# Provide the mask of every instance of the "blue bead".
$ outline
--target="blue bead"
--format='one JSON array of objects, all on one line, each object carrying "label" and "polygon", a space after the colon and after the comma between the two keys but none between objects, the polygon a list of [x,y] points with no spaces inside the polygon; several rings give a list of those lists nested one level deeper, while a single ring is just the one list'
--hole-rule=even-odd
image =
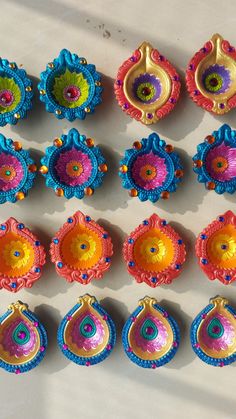
[{"label": "blue bead", "polygon": [[15,283],[11,283],[11,288],[13,288],[13,289],[17,287],[17,284]]},{"label": "blue bead", "polygon": [[150,252],[153,253],[156,251],[156,248],[152,247],[151,249],[150,247]]},{"label": "blue bead", "polygon": [[176,270],[178,270],[182,267],[181,266],[180,264],[176,264],[175,267]]},{"label": "blue bead", "polygon": [[0,230],[6,230],[6,226],[2,224],[0,228],[2,229]]},{"label": "blue bead", "polygon": [[72,223],[73,221],[73,219],[72,218],[68,218],[67,221],[68,223]]},{"label": "blue bead", "polygon": [[128,241],[129,244],[133,244],[134,242],[135,241],[131,238],[129,238]]},{"label": "blue bead", "polygon": [[218,219],[221,223],[222,222],[224,221],[224,217],[220,216],[219,215]]},{"label": "blue bead", "polygon": [[143,223],[143,225],[148,225],[149,224],[148,220],[144,220]]},{"label": "blue bead", "polygon": [[208,264],[208,260],[203,258],[201,261],[203,265],[204,263],[204,265]]},{"label": "blue bead", "polygon": [[157,282],[157,278],[156,277],[152,277],[151,281],[152,283],[156,283]]},{"label": "blue bead", "polygon": [[18,229],[23,229],[24,228],[24,224],[23,223],[19,223],[21,224],[18,224],[17,228],[18,226]]},{"label": "blue bead", "polygon": [[40,246],[40,241],[35,241],[35,246]]},{"label": "blue bead", "polygon": [[84,250],[84,248],[85,250],[87,246],[85,244],[81,244],[80,248]]},{"label": "blue bead", "polygon": [[86,274],[82,274],[82,279],[87,279],[88,277],[88,275]]},{"label": "blue bead", "polygon": [[208,237],[204,234],[200,234],[202,235],[200,236],[202,240],[204,240]]},{"label": "blue bead", "polygon": [[225,278],[225,280],[229,281],[231,278],[231,276],[230,275],[226,275]]},{"label": "blue bead", "polygon": [[103,237],[105,239],[109,238],[108,237],[108,234],[103,234],[102,238]]},{"label": "blue bead", "polygon": [[62,268],[63,267],[63,263],[62,262],[58,262],[57,265],[58,268]]},{"label": "blue bead", "polygon": [[86,215],[85,220],[89,222],[90,220],[91,222],[91,217],[89,216],[87,216]]},{"label": "blue bead", "polygon": [[38,267],[36,267],[35,270],[36,273],[38,273],[42,270]]},{"label": "blue bead", "polygon": [[52,240],[54,241],[53,242],[56,244],[60,243],[58,242],[60,241],[56,238]]},{"label": "blue bead", "polygon": [[20,252],[19,251],[15,251],[14,254],[14,256],[19,257],[20,256]]},{"label": "blue bead", "polygon": [[162,224],[163,226],[167,225],[167,221],[166,220],[162,220]]},{"label": "blue bead", "polygon": [[127,264],[131,267],[132,267],[136,264],[132,261],[131,261]]},{"label": "blue bead", "polygon": [[179,245],[183,244],[183,240],[181,239],[179,239],[178,242]]},{"label": "blue bead", "polygon": [[109,263],[111,260],[111,258],[107,257],[104,259],[106,260],[104,261]]}]

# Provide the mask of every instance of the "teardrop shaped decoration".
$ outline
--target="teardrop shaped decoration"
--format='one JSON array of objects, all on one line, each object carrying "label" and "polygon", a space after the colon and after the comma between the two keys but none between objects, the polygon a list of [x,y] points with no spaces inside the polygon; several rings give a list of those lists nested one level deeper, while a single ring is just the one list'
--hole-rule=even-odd
[{"label": "teardrop shaped decoration", "polygon": [[58,330],[58,344],[63,354],[74,363],[87,366],[94,365],[103,361],[109,356],[116,342],[116,330],[112,319],[104,309],[97,301],[95,297],[86,294],[83,296],[78,298],[78,302],[67,314],[63,319]]},{"label": "teardrop shaped decoration", "polygon": [[144,138],[140,141],[134,141],[132,149],[127,149],[124,156],[120,162],[120,168],[119,175],[122,180],[122,184],[123,188],[128,189],[131,197],[138,197],[141,201],[145,201],[149,200],[154,203],[161,199],[168,199],[171,193],[175,192],[181,181],[184,174],[182,165],[178,154],[174,152],[174,147],[163,140],[155,133],[151,133],[148,138]]},{"label": "teardrop shaped decoration", "polygon": [[57,196],[61,197],[63,196],[67,199],[74,197],[81,200],[85,195],[89,196],[93,195],[94,191],[102,185],[104,177],[108,169],[105,159],[99,146],[94,146],[94,140],[85,136],[80,134],[74,127],[66,135],[62,135],[54,140],[54,144],[46,149],[44,157],[40,160],[42,165],[40,169],[41,174],[45,177],[46,186],[53,189]]},{"label": "teardrop shaped decoration", "polygon": [[214,280],[217,279],[226,285],[231,283],[236,280],[236,215],[231,211],[227,211],[226,213],[220,216],[205,228],[199,235],[196,242],[196,254],[198,261],[200,267],[210,280]]},{"label": "teardrop shaped decoration", "polygon": [[10,305],[7,312],[0,318],[0,367],[5,369],[6,371],[15,373],[17,374],[29,371],[37,366],[43,359],[47,345],[47,335],[44,327],[33,313],[28,309],[28,305],[19,301]]},{"label": "teardrop shaped decoration", "polygon": [[123,256],[126,263],[129,274],[133,276],[138,283],[144,282],[151,287],[155,287],[164,284],[170,284],[175,278],[179,276],[182,270],[182,266],[185,261],[186,254],[185,245],[182,239],[176,231],[168,224],[166,220],[160,218],[157,214],[153,214],[149,219],[147,219],[132,232],[124,242],[123,251]]},{"label": "teardrop shaped decoration", "polygon": [[223,367],[236,361],[236,310],[230,306],[227,299],[221,297],[217,297],[210,300],[210,304],[201,311],[194,320],[191,327],[191,343],[194,351],[200,359],[210,365]]},{"label": "teardrop shaped decoration", "polygon": [[124,62],[119,69],[114,87],[117,100],[121,108],[125,112],[131,117],[147,125],[155,123],[168,114],[174,108],[179,97],[181,84],[179,76],[176,70],[169,61],[147,42],[143,42],[138,49],[134,51],[133,55]]},{"label": "teardrop shaped decoration", "polygon": [[50,250],[51,260],[55,265],[57,273],[69,282],[77,281],[84,285],[89,283],[93,279],[101,279],[106,271],[110,268],[111,262],[111,257],[113,254],[113,247],[111,239],[107,232],[98,224],[88,216],[86,216],[78,210],[73,216],[68,218],[67,222],[61,227],[52,240]]},{"label": "teardrop shaped decoration", "polygon": [[224,40],[221,35],[215,34],[194,56],[190,61],[186,73],[186,82],[189,93],[194,102],[206,110],[220,115],[224,114],[236,106],[236,80],[235,76],[236,68],[236,53],[235,48],[230,45],[228,41]]},{"label": "teardrop shaped decoration", "polygon": [[193,170],[198,176],[198,181],[205,184],[206,189],[213,190],[218,194],[222,194],[226,192],[232,194],[236,192],[236,166],[235,168],[236,152],[235,141],[236,131],[231,129],[231,127],[225,124],[216,131],[206,137],[203,143],[198,144],[197,153],[193,158]]},{"label": "teardrop shaped decoration", "polygon": [[125,352],[131,361],[144,368],[150,368],[154,369],[163,365],[171,361],[178,349],[180,341],[180,333],[179,328],[176,322],[157,302],[156,298],[145,297],[139,301],[139,305],[126,322],[122,332],[122,341]]},{"label": "teardrop shaped decoration", "polygon": [[0,225],[0,289],[4,288],[12,292],[16,292],[24,287],[31,288],[36,281],[39,280],[42,274],[42,268],[46,261],[46,255],[45,250],[36,236],[22,223],[11,217],[4,223]]}]

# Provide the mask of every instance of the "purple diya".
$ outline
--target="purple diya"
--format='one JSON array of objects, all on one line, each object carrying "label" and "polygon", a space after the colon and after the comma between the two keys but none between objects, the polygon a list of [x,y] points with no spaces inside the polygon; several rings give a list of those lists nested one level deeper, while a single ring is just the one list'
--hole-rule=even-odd
[{"label": "purple diya", "polygon": [[33,313],[29,310],[27,305],[19,302],[10,305],[7,312],[0,318],[0,367],[5,369],[6,371],[15,373],[17,374],[28,371],[36,367],[43,359],[47,345],[47,335],[43,325],[39,321]]},{"label": "purple diya", "polygon": [[234,308],[230,306],[227,299],[221,297],[217,297],[210,300],[210,304],[201,311],[194,320],[191,327],[191,343],[194,351],[200,359],[210,365],[222,367],[235,362],[236,358],[236,312]]},{"label": "purple diya", "polygon": [[139,301],[139,305],[126,322],[122,332],[122,341],[125,352],[132,362],[143,368],[150,368],[154,369],[170,362],[176,353],[180,342],[180,335],[179,328],[176,322],[161,306],[157,304],[157,299],[146,297]]},{"label": "purple diya", "polygon": [[87,366],[94,365],[101,362],[109,356],[115,344],[116,338],[116,333],[115,326],[111,318],[101,305],[97,302],[96,298],[87,294],[78,298],[78,303],[69,311],[60,324],[58,331],[58,344],[63,354],[74,363]]}]

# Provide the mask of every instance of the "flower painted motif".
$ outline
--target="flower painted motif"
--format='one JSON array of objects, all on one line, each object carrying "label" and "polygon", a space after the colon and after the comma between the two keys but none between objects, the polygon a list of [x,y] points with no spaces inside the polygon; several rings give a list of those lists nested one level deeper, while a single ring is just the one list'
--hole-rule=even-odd
[{"label": "flower painted motif", "polygon": [[28,77],[24,69],[19,69],[16,64],[5,59],[0,59],[0,126],[4,126],[7,124],[15,125],[19,119],[25,118],[28,110],[32,109],[32,96],[33,98],[32,83]]},{"label": "flower painted motif", "polygon": [[147,42],[143,42],[133,55],[124,62],[119,69],[114,87],[117,100],[123,111],[136,120],[148,125],[156,122],[167,115],[175,106],[180,94],[180,79],[178,74],[170,62]]},{"label": "flower painted motif", "polygon": [[236,310],[230,306],[227,299],[221,297],[217,297],[210,300],[210,304],[201,311],[194,320],[191,327],[191,342],[193,350],[202,361],[213,366],[223,367],[223,366],[228,365],[236,361]]},{"label": "flower painted motif", "polygon": [[147,139],[142,139],[141,142],[137,141],[133,143],[133,149],[129,149],[125,151],[125,156],[121,161],[119,174],[122,180],[122,186],[126,189],[128,189],[131,196],[134,197],[138,196],[141,201],[149,200],[154,203],[161,198],[164,199],[168,199],[171,192],[175,192],[178,184],[180,182],[183,175],[183,169],[179,157],[173,150],[173,146],[167,144],[155,133],[151,133]]},{"label": "flower painted motif", "polygon": [[42,166],[39,171],[46,177],[46,185],[54,190],[58,196],[64,196],[68,199],[74,197],[81,199],[86,195],[92,195],[95,189],[101,186],[104,176],[107,171],[107,165],[99,147],[95,146],[92,139],[79,134],[77,130],[72,128],[67,135],[63,135],[59,138],[55,139],[53,146],[47,148],[44,156],[41,160]]},{"label": "flower painted motif", "polygon": [[46,254],[44,248],[40,243],[37,237],[28,229],[24,225],[13,218],[9,218],[6,222],[0,225],[0,289],[4,288],[12,292],[16,292],[24,287],[31,288],[35,282],[42,276],[42,268],[46,260]]},{"label": "flower painted motif", "polygon": [[77,281],[83,284],[87,284],[93,279],[101,279],[106,271],[110,268],[111,262],[111,257],[113,253],[113,247],[111,239],[105,230],[88,216],[85,216],[82,212],[78,211],[71,217],[66,222],[52,240],[50,248],[51,260],[55,265],[57,273],[69,282]]},{"label": "flower painted motif", "polygon": [[178,349],[180,341],[180,333],[179,328],[176,322],[161,306],[157,304],[157,299],[146,297],[139,301],[139,305],[126,322],[122,332],[122,341],[125,352],[132,362],[143,368],[150,368],[154,369],[164,365],[169,362],[175,355]]},{"label": "flower painted motif", "polygon": [[197,148],[197,153],[193,158],[193,169],[197,174],[199,183],[205,183],[205,187],[210,190],[215,190],[216,193],[221,194],[227,192],[231,194],[235,193],[236,187],[236,131],[231,130],[230,126],[224,124],[219,130],[214,132],[206,137],[204,142],[199,144]]},{"label": "flower painted motif", "polygon": [[87,366],[94,365],[101,362],[110,355],[116,341],[116,333],[115,326],[112,319],[99,303],[97,302],[96,298],[86,294],[78,299],[78,303],[71,309],[63,319],[58,330],[58,344],[64,356],[76,364]]},{"label": "flower painted motif", "polygon": [[208,277],[211,280],[219,279],[223,284],[227,285],[236,280],[236,215],[231,211],[227,211],[226,213],[220,216],[205,228],[198,237],[196,243],[196,253],[199,265],[203,271]]},{"label": "flower painted motif", "polygon": [[27,195],[29,190],[33,185],[36,175],[37,168],[34,161],[31,158],[28,151],[24,150],[19,142],[14,142],[10,139],[7,139],[0,133],[0,205],[8,201],[13,203],[18,200],[22,200]]},{"label": "flower painted motif", "polygon": [[11,373],[18,374],[29,371],[37,366],[41,362],[44,357],[47,346],[47,337],[46,330],[33,313],[29,310],[27,305],[19,301],[10,305],[6,313],[0,317],[0,367]]},{"label": "flower painted motif", "polygon": [[47,69],[41,73],[41,80],[38,86],[40,93],[40,100],[45,103],[47,111],[55,114],[57,118],[61,119],[65,118],[72,122],[77,118],[84,119],[88,113],[93,113],[97,105],[101,103],[101,94],[103,89],[101,86],[101,75],[96,71],[96,67],[92,64],[87,64],[86,58],[82,58],[63,48],[58,57],[48,64]]},{"label": "flower painted motif", "polygon": [[208,111],[221,115],[229,111],[236,106],[236,81],[235,77],[236,65],[236,53],[235,48],[230,45],[228,41],[224,40],[219,34],[215,34],[194,56],[190,61],[188,68],[186,71],[186,78],[187,88],[191,97],[196,104]]},{"label": "flower painted motif", "polygon": [[150,218],[143,221],[143,223],[132,232],[124,242],[123,250],[123,254],[129,274],[133,276],[138,283],[144,282],[151,287],[155,287],[164,284],[170,284],[176,277],[180,275],[186,255],[185,246],[182,239],[174,229],[168,225],[166,221],[153,214]]}]

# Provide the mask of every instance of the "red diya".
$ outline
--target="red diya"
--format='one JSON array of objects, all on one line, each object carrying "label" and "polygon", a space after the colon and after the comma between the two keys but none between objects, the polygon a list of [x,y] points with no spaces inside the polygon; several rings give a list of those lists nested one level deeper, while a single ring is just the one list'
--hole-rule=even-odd
[{"label": "red diya", "polygon": [[0,225],[0,289],[4,288],[12,292],[16,292],[24,287],[31,288],[35,282],[42,276],[42,268],[46,260],[46,254],[44,248],[38,239],[29,229],[25,227],[23,223],[20,223],[15,219],[11,217],[4,223]]},{"label": "red diya", "polygon": [[55,265],[57,273],[69,282],[77,281],[83,284],[87,284],[93,279],[101,279],[106,271],[110,268],[111,262],[111,257],[113,254],[113,247],[111,239],[107,232],[97,223],[90,218],[78,210],[73,216],[68,218],[67,222],[61,227],[52,240],[50,248],[51,260]]},{"label": "red diya", "polygon": [[206,227],[199,235],[196,242],[196,253],[200,267],[210,280],[214,280],[217,279],[226,285],[227,285],[236,280],[236,215],[231,211],[227,211],[226,213],[220,216]]},{"label": "red diya", "polygon": [[166,220],[161,219],[157,214],[153,214],[149,219],[144,220],[142,224],[137,227],[128,237],[125,242],[123,248],[123,256],[126,263],[128,272],[133,276],[138,283],[144,282],[150,286],[155,287],[162,284],[170,284],[175,278],[179,276],[182,269],[182,266],[185,261],[186,253],[185,246],[182,239],[176,231],[168,224]]}]

